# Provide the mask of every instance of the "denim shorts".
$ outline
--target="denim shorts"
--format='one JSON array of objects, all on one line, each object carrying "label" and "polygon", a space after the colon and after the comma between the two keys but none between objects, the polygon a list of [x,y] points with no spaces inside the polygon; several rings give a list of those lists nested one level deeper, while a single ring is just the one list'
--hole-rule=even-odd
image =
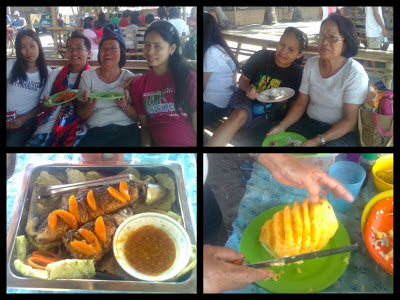
[{"label": "denim shorts", "polygon": [[[261,115],[254,115],[254,106],[259,105],[264,106],[264,113],[261,117],[265,118],[265,114],[268,114],[268,119],[275,121],[279,121],[283,119],[290,106],[288,103],[291,103],[295,100],[293,99],[288,102],[272,103],[272,105],[269,103],[264,103],[257,101],[251,100],[246,96],[245,92],[238,88],[234,92],[232,96],[228,105],[228,109],[229,115],[235,110],[239,108],[244,109],[248,116],[246,121],[241,128],[247,128],[252,127],[252,123],[255,118]],[[258,107],[258,111],[260,108],[262,111],[262,108]]]}]

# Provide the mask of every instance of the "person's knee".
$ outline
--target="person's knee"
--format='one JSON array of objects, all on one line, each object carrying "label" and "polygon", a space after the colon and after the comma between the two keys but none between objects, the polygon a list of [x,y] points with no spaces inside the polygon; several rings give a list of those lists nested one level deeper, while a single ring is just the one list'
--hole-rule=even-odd
[{"label": "person's knee", "polygon": [[237,124],[241,126],[246,122],[248,117],[248,113],[244,109],[241,108],[234,110],[229,118]]}]

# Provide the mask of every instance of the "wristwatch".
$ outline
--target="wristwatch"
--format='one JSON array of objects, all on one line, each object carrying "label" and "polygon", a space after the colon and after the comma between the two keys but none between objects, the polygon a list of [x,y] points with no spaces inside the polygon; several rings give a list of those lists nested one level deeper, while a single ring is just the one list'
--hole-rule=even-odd
[{"label": "wristwatch", "polygon": [[125,107],[121,108],[122,111],[125,111],[128,106],[128,103]]},{"label": "wristwatch", "polygon": [[321,140],[321,144],[322,146],[326,144],[326,142],[324,138],[321,134],[318,134],[318,136],[319,136]]}]

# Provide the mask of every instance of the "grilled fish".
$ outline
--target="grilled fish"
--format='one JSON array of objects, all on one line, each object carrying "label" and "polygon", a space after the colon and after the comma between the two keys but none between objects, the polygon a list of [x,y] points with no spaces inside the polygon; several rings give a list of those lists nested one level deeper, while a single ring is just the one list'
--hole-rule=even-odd
[{"label": "grilled fish", "polygon": [[[92,221],[95,221],[97,217],[112,213],[124,207],[130,206],[136,202],[145,202],[147,198],[152,197],[155,191],[159,199],[163,198],[166,194],[166,190],[158,185],[149,185],[142,181],[137,182],[128,182],[128,192],[130,196],[130,199],[124,203],[114,198],[107,190],[109,186],[102,186],[92,189],[93,194],[96,204],[96,210],[91,209],[88,203],[87,198],[87,192],[76,196],[77,203],[80,220],[80,224],[82,225]],[[51,231],[47,218],[42,221],[38,228],[32,235],[35,240],[40,243],[46,243],[62,239],[71,228],[69,225],[60,218],[54,231]],[[65,203],[59,210],[63,210],[69,212],[69,203]],[[119,184],[112,184],[111,187],[117,190],[119,189]]]},{"label": "grilled fish", "polygon": [[81,241],[85,242],[85,238],[80,234],[79,230],[84,229],[88,230],[94,233],[95,220],[85,224],[77,230],[73,229],[69,230],[63,238],[63,242],[67,251],[69,251],[74,258],[83,259],[91,259],[93,258],[95,262],[101,260],[104,255],[112,248],[113,237],[119,225],[129,217],[134,215],[133,208],[123,208],[112,214],[103,216],[103,219],[106,231],[106,242],[99,240],[100,247],[101,249],[98,253],[94,253],[90,255],[86,255],[78,251],[71,247],[70,243],[74,241]]}]

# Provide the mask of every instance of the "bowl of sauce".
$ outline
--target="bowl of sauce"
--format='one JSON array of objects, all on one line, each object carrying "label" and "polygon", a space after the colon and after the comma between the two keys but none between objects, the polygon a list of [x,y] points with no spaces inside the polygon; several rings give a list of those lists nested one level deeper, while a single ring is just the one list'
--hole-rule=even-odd
[{"label": "bowl of sauce", "polygon": [[154,213],[143,213],[131,217],[124,221],[118,228],[114,236],[113,245],[114,256],[122,269],[132,276],[138,279],[148,281],[163,281],[168,280],[179,274],[185,267],[189,260],[191,252],[191,242],[184,228],[177,222],[173,219],[165,215]]}]

